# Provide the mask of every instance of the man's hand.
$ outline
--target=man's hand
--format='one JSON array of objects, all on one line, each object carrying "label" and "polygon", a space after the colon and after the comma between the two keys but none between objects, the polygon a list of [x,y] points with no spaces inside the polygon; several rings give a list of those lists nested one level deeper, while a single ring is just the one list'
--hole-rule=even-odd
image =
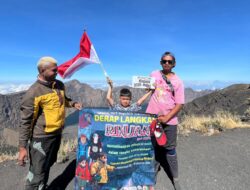
[{"label": "man's hand", "polygon": [[170,119],[168,115],[162,115],[158,116],[158,121],[161,123],[165,123],[169,121]]},{"label": "man's hand", "polygon": [[75,104],[74,102],[72,106],[77,109],[80,110],[82,109],[82,104],[77,102],[75,102]]},{"label": "man's hand", "polygon": [[25,166],[26,162],[26,161],[28,158],[28,156],[27,149],[23,147],[19,147],[18,163],[20,166]]},{"label": "man's hand", "polygon": [[166,115],[162,114],[163,113],[158,113],[158,120],[162,123],[166,123],[172,118],[180,111],[183,106],[183,104],[176,104],[174,108]]}]

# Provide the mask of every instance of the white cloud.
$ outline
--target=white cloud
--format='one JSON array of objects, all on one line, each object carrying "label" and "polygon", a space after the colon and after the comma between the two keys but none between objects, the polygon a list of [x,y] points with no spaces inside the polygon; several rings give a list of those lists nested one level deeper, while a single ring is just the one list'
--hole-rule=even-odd
[{"label": "white cloud", "polygon": [[[185,85],[185,87],[189,87],[193,89],[194,90],[200,91],[202,90],[209,89],[211,90],[220,89],[235,83],[237,82],[221,81],[184,81]],[[26,90],[30,87],[31,84],[8,84],[0,83],[0,94],[6,94],[18,92]],[[108,86],[106,82],[99,80],[101,81],[95,80],[97,81],[86,81],[82,82],[85,83],[89,84],[92,87],[96,89],[98,88],[101,89],[107,89]],[[115,87],[127,85],[125,86],[131,86],[131,81],[127,80],[115,80],[113,81]]]},{"label": "white cloud", "polygon": [[216,81],[218,80],[212,81],[213,80],[209,81],[205,81],[199,80],[201,81],[184,81],[185,87],[189,87],[193,89],[194,90],[198,91],[205,90],[212,90],[221,89],[233,84],[237,83],[241,83],[243,82],[227,81]]},{"label": "white cloud", "polygon": [[[101,89],[105,89],[109,86],[108,85],[105,81],[101,80],[100,81],[96,80],[97,81],[86,81],[82,82],[85,83],[89,84],[92,88],[98,89],[97,88]],[[123,86],[131,86],[131,84],[132,82],[128,80],[113,80],[113,83],[114,87]]]},{"label": "white cloud", "polygon": [[0,94],[6,94],[18,92],[26,90],[30,87],[31,84],[0,84]]}]

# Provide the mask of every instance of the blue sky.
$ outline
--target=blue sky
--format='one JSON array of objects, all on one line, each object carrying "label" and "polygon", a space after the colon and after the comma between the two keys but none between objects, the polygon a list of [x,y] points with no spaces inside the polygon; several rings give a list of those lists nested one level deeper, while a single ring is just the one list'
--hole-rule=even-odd
[{"label": "blue sky", "polygon": [[[0,82],[31,82],[35,80],[37,75],[36,63],[41,56],[49,55],[55,57],[60,64],[70,59],[79,52],[79,42],[84,28],[85,28],[107,72],[113,80],[131,80],[134,75],[148,76],[153,70],[160,69],[159,61],[162,53],[166,51],[171,51],[175,54],[177,61],[175,71],[184,81],[206,81],[210,80],[229,81],[239,81],[250,82],[249,74],[250,70],[250,10],[250,1],[246,0],[237,1],[225,0],[187,0],[183,1],[163,0],[71,0],[63,0],[59,1],[53,0],[38,0],[34,1],[28,0],[10,0],[1,2],[0,11],[0,67]],[[84,68],[73,75],[70,79],[77,79],[83,82],[93,80],[106,80],[99,65],[92,65]]]}]

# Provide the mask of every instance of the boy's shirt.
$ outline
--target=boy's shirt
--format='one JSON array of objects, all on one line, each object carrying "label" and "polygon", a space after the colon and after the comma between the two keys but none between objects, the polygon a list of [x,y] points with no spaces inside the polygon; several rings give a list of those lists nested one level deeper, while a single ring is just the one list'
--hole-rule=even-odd
[{"label": "boy's shirt", "polygon": [[[155,82],[156,86],[155,91],[152,95],[149,102],[146,112],[146,113],[157,114],[162,114],[166,115],[167,114],[174,108],[176,104],[184,104],[184,86],[182,81],[175,73],[170,79],[170,80],[173,86],[175,92],[174,97],[169,86],[166,82],[162,77],[161,73],[158,71],[153,71],[150,76],[154,78],[155,78]],[[167,122],[167,124],[172,125],[177,125],[178,123],[177,117],[176,116]]]},{"label": "boy's shirt", "polygon": [[131,105],[127,107],[123,107],[122,105],[118,104],[116,104],[112,107],[109,108],[116,111],[129,111],[134,112],[138,111],[142,109],[142,107],[137,105],[137,103],[135,103],[131,104]]}]

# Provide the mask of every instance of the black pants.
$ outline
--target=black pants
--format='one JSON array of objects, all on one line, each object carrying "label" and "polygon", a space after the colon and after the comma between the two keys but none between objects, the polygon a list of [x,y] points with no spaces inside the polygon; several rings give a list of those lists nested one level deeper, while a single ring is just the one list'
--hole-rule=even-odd
[{"label": "black pants", "polygon": [[164,146],[160,146],[158,145],[154,136],[152,138],[152,142],[154,147],[155,153],[155,166],[156,176],[157,178],[157,174],[160,168],[161,165],[165,171],[170,178],[171,180],[178,177],[178,163],[176,151],[177,141],[177,126],[175,125],[163,125],[163,128],[165,133],[167,137],[167,144]]},{"label": "black pants", "polygon": [[27,176],[27,179],[25,189],[28,190],[44,190],[46,186],[49,176],[50,167],[52,166],[57,159],[57,155],[60,145],[61,139],[61,135],[56,135],[58,136],[43,138],[33,138],[30,143],[29,147],[30,163],[29,172]]}]

